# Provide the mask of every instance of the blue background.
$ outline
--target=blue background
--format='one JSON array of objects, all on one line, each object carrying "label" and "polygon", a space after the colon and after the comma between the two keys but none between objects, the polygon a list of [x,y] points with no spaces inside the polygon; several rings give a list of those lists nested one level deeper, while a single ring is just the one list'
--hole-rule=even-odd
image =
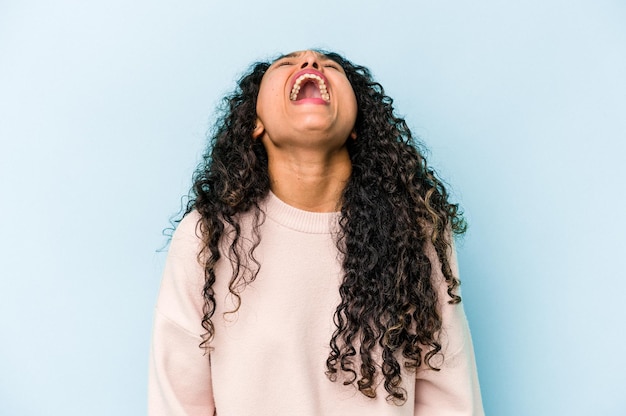
[{"label": "blue background", "polygon": [[191,174],[202,152],[215,105],[252,61],[307,47],[331,48],[368,67],[395,100],[396,107],[431,150],[430,159],[464,207],[472,228],[459,247],[465,306],[473,333],[485,407],[489,415],[622,415],[626,406],[626,350],[624,346],[625,237],[626,41],[626,6],[623,1],[383,1],[252,2],[152,1],[0,1],[0,415],[136,415],[145,413],[147,365],[152,315],[165,254],[156,251],[166,242],[161,234],[189,187]]}]

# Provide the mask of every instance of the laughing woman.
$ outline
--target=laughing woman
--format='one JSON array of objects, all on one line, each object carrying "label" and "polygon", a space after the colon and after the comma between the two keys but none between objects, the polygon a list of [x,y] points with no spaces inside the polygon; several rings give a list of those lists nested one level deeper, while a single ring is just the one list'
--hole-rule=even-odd
[{"label": "laughing woman", "polygon": [[394,114],[391,100],[367,70],[334,53],[303,51],[285,55],[271,63],[257,63],[240,81],[237,90],[227,99],[204,160],[194,175],[192,197],[172,239],[156,309],[150,366],[149,407],[150,415],[298,415],[483,415],[471,339],[459,294],[453,235],[463,233],[466,227],[457,205],[450,202],[444,185],[438,180],[415,145],[405,121]]}]

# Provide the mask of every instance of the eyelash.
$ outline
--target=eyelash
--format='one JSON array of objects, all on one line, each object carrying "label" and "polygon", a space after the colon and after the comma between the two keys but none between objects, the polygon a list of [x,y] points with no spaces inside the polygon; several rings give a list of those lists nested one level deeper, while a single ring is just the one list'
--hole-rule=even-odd
[{"label": "eyelash", "polygon": [[[292,65],[294,64],[290,61],[283,61],[278,64],[278,66],[283,66]],[[324,67],[332,68],[336,70],[339,70],[339,67],[335,64],[325,64]]]}]

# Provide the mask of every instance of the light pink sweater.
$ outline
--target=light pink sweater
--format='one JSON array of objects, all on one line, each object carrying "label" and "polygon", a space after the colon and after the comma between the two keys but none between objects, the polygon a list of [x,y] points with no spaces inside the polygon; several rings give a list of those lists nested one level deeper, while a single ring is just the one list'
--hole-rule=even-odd
[{"label": "light pink sweater", "polygon": [[[228,289],[232,269],[227,258],[218,262],[215,289],[217,305],[213,318],[215,334],[210,355],[200,349],[203,300],[201,293],[204,281],[203,266],[196,260],[201,244],[197,227],[199,213],[192,212],[179,224],[171,243],[155,314],[149,378],[149,415],[203,415],[234,416],[263,415],[310,416],[319,415],[355,416],[416,415],[483,415],[482,406],[470,334],[462,305],[449,305],[440,271],[433,276],[439,286],[444,329],[442,337],[445,361],[440,372],[422,369],[415,373],[403,372],[402,381],[409,399],[402,407],[385,402],[386,390],[379,384],[376,400],[367,398],[352,385],[329,381],[325,374],[330,339],[334,330],[333,315],[339,300],[338,289],[342,276],[342,266],[333,233],[337,230],[338,213],[311,213],[288,206],[271,193],[262,207],[267,216],[261,228],[262,241],[254,253],[262,265],[258,277],[241,292],[241,306],[238,312],[229,314],[234,304]],[[243,233],[250,237],[251,215],[245,215]],[[430,253],[431,261],[438,263],[435,253]],[[453,271],[457,274],[456,261],[453,257]]]}]

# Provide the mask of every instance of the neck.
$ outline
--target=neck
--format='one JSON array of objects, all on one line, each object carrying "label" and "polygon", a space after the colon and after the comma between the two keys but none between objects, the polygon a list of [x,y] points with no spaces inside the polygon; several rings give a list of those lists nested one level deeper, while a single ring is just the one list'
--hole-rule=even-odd
[{"label": "neck", "polygon": [[292,206],[303,210],[315,212],[334,212],[340,209],[341,196],[351,173],[351,162],[346,147],[330,154],[313,151],[290,152],[286,154],[281,152],[268,152],[268,167],[270,179],[270,186],[273,193],[284,202]]}]

